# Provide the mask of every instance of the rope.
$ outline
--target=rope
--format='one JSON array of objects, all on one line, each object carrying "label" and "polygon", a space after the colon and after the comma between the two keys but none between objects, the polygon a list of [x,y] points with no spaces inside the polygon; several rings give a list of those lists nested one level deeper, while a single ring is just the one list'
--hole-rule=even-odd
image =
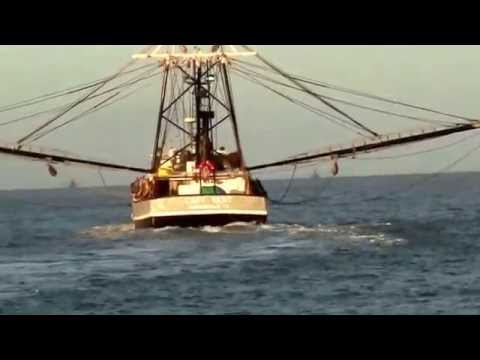
[{"label": "rope", "polygon": [[[425,175],[418,181],[412,183],[402,190],[395,193],[400,195],[398,197],[404,196],[409,193],[423,185],[437,178],[452,169],[461,162],[466,159],[474,153],[480,149],[480,143],[458,158],[444,167],[438,170],[434,173]],[[357,202],[363,202],[368,199],[360,200]],[[377,198],[382,195],[378,195],[374,198]],[[465,141],[467,139],[461,139]],[[453,146],[452,144],[449,145]]]},{"label": "rope", "polygon": [[[94,95],[85,100],[85,103],[109,93],[123,88],[127,88],[132,86],[140,82],[154,77],[160,74],[162,72],[160,71],[153,74],[149,75],[153,70],[148,70],[140,75],[109,89]],[[42,114],[51,113],[64,109],[69,106],[73,105],[76,102],[71,102],[64,105],[58,106],[31,114],[0,123],[0,126],[5,126],[32,118]]]},{"label": "rope", "polygon": [[414,156],[420,155],[437,151],[452,147],[459,144],[464,142],[474,137],[480,135],[477,133],[472,135],[471,135],[449,144],[421,151],[413,152],[411,153],[394,156],[377,157],[359,158],[355,158],[358,160],[384,160],[393,159],[406,158]]},{"label": "rope", "polygon": [[36,141],[63,127],[81,119],[96,112],[108,107],[112,106],[114,104],[131,96],[138,91],[150,85],[151,84],[145,84],[145,85],[136,89],[131,92],[124,95],[118,98],[114,99],[116,97],[121,93],[118,92],[107,98],[101,101],[94,106],[90,108],[76,116],[58,125],[39,134],[29,141],[27,144],[30,144]]},{"label": "rope", "polygon": [[[151,83],[147,83],[116,99],[115,98],[122,93],[119,91],[112,95],[102,100],[95,105],[86,110],[70,119],[52,128],[46,130],[38,134],[32,138],[27,141],[26,140],[26,144],[31,144],[36,141],[53,132],[63,127],[81,119],[95,112],[99,111],[116,103],[124,99],[129,97],[138,91],[142,89],[151,85]],[[91,97],[89,100],[99,96],[104,95],[113,91],[118,88],[129,87],[137,83],[158,75],[160,72],[153,75],[148,76],[123,85],[115,88],[110,89],[100,94]]]},{"label": "rope", "polygon": [[106,188],[107,186],[106,182],[103,175],[101,171],[101,168],[99,168],[98,171],[98,173],[104,187]]},{"label": "rope", "polygon": [[320,190],[315,192],[315,197],[313,197],[293,202],[289,202],[281,201],[283,202],[278,202],[269,198],[269,202],[270,200],[274,205],[287,206],[294,206],[305,205],[318,201],[318,197],[322,194],[324,193],[331,183],[333,178],[331,177],[329,178],[328,178],[320,189]]},{"label": "rope", "polygon": [[[460,119],[468,121],[475,121],[475,119],[470,118],[450,113],[447,113],[423,106],[420,106],[392,99],[365,92],[338,86],[330,83],[313,80],[303,76],[290,74],[290,76],[296,80],[307,83],[313,85],[323,87],[332,90],[346,93],[357,96],[368,98],[393,104],[437,114],[453,118]],[[232,60],[236,63],[240,63],[249,66],[256,67],[268,72],[273,73],[269,68],[259,65],[237,59]]]},{"label": "rope", "polygon": [[286,189],[281,197],[277,200],[271,199],[269,196],[268,200],[275,205],[290,206],[306,205],[306,204],[318,201],[318,197],[326,190],[332,181],[333,177],[328,178],[319,191],[317,190],[314,197],[293,202],[288,202],[284,201],[290,192],[292,187],[298,166],[296,164],[293,169],[289,182]]},{"label": "rope", "polygon": [[417,187],[426,183],[449,171],[461,162],[466,159],[474,153],[480,149],[480,143],[456,160],[444,167],[439,170],[433,174],[429,175],[423,179],[408,186],[402,193],[404,194],[416,189]]},{"label": "rope", "polygon": [[[354,125],[350,123],[343,119],[328,113],[324,111],[309,105],[299,100],[289,96],[274,89],[266,85],[257,79],[254,78],[247,74],[243,77],[238,69],[233,69],[235,73],[239,76],[251,82],[255,83],[280,96],[293,103],[294,104],[303,108],[340,126],[348,130],[353,132],[358,135],[362,136],[364,135],[357,131],[353,130]],[[359,127],[354,127],[361,130],[364,130]]]},{"label": "rope", "polygon": [[[396,193],[404,195],[437,178],[443,174],[454,168],[454,167],[480,149],[480,144],[477,145],[455,160],[432,174],[426,175],[420,180],[411,184],[403,190]],[[290,190],[297,167],[295,166],[291,179],[283,196],[278,200],[269,199],[274,205],[303,205],[307,203],[317,201],[319,195],[323,193],[333,178],[329,178],[328,182],[323,187],[320,192],[317,192],[315,198],[313,197],[309,199],[296,202],[283,202]],[[479,135],[478,133],[445,146],[421,152],[409,154],[406,156],[412,156],[418,154],[429,152],[453,146]],[[363,202],[366,200],[360,200],[357,202]]]},{"label": "rope", "polygon": [[283,201],[288,195],[291,189],[296,173],[297,168],[297,164],[295,164],[288,184],[282,196],[278,200],[274,200],[269,198],[269,200],[273,203],[277,204],[281,204]]},{"label": "rope", "polygon": [[[26,107],[44,102],[55,99],[61,97],[71,95],[100,85],[109,79],[109,77],[106,77],[99,80],[92,82],[86,83],[69,88],[64,90],[52,92],[44,95],[39,96],[29,99],[23,100],[13,104],[1,106],[0,109],[0,113],[6,112]],[[146,65],[143,65],[128,71],[126,71],[120,74],[119,77],[136,72],[145,68],[157,66],[156,64],[150,64]]]},{"label": "rope", "polygon": [[[373,107],[359,104],[350,101],[316,93],[320,96],[331,101],[336,102],[355,107],[375,112],[407,119],[421,122],[437,124],[446,125],[452,125],[452,123],[418,117],[416,116],[406,115]],[[261,78],[272,83],[304,93],[306,92],[302,89],[268,77],[250,70],[247,70],[252,74],[256,75],[256,77]],[[245,74],[247,74],[239,69],[234,69]],[[472,119],[468,119],[469,121],[473,121]],[[465,120],[467,118],[461,118]]]},{"label": "rope", "polygon": [[[312,91],[304,85],[291,77],[281,69],[274,65],[258,54],[256,54],[256,57],[265,64],[274,70],[279,74],[300,88],[306,93],[310,95],[318,100],[328,107],[332,109],[346,118],[372,135],[376,137],[379,135],[374,131],[355,119],[351,116],[328,101],[322,96]],[[242,44],[242,47],[248,51],[253,51],[247,46]]]},{"label": "rope", "polygon": [[17,141],[17,144],[20,148],[23,143],[37,133],[42,130],[79,105],[85,101],[106,85],[108,83],[114,80],[123,74],[130,66],[136,62],[136,60],[132,60],[120,68],[115,74],[109,77],[98,85],[93,88],[87,95],[83,96],[73,104],[64,109],[62,112],[46,122],[28,134]]}]

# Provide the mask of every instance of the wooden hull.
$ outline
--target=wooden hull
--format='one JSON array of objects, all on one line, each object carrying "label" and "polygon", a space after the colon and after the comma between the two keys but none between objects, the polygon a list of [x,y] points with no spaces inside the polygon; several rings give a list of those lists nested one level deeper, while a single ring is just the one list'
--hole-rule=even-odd
[{"label": "wooden hull", "polygon": [[216,226],[222,226],[230,223],[239,222],[245,222],[266,223],[268,215],[266,197],[257,196],[237,195],[200,195],[198,196],[176,196],[143,201],[132,204],[132,218],[136,228],[141,228],[175,226],[183,227]]}]

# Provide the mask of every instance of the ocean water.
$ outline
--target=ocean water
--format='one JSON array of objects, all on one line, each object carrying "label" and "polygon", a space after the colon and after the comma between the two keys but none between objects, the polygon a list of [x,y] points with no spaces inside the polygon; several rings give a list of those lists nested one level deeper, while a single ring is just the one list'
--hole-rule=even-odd
[{"label": "ocean water", "polygon": [[[0,192],[0,314],[479,314],[480,307],[480,173],[444,174],[433,179],[422,176],[398,176],[297,180],[286,200],[292,204],[271,206],[269,223],[265,225],[235,224],[225,227],[206,227],[198,229],[171,228],[135,231],[130,223],[128,189],[124,187]],[[269,181],[264,183],[272,198],[279,198],[287,185],[287,181]]]}]

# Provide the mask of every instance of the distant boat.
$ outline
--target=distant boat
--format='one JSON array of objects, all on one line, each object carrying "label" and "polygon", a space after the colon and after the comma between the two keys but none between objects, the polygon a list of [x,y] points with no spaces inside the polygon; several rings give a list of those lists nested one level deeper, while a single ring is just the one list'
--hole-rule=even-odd
[{"label": "distant boat", "polygon": [[72,189],[78,188],[78,186],[76,182],[74,181],[76,180],[71,180],[70,185],[69,183],[69,188]]}]

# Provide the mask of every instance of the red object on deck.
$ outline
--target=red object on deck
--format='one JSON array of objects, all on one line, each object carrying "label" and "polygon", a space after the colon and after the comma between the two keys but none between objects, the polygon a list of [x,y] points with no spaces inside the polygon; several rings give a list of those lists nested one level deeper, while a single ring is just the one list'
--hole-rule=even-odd
[{"label": "red object on deck", "polygon": [[207,181],[212,177],[214,176],[216,170],[214,164],[209,160],[205,160],[207,161],[202,162],[199,167],[200,171],[200,174],[202,181]]}]

